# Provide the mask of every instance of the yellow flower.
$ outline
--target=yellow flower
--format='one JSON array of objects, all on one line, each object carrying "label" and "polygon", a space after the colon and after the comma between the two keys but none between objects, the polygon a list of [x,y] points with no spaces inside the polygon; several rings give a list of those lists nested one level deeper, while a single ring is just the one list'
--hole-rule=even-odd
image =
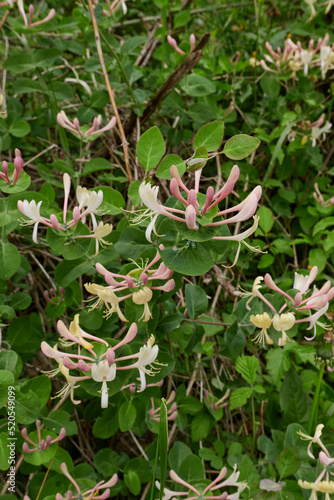
[{"label": "yellow flower", "polygon": [[278,331],[282,332],[282,337],[279,339],[278,344],[280,346],[285,346],[287,341],[291,341],[287,335],[285,331],[290,329],[294,326],[296,319],[295,321],[295,316],[291,313],[286,313],[284,314],[275,314],[273,318],[273,326],[276,331]]},{"label": "yellow flower", "polygon": [[262,343],[264,348],[265,342],[268,344],[273,344],[273,340],[270,337],[267,332],[267,329],[271,326],[272,320],[269,315],[266,312],[262,314],[252,315],[250,316],[250,320],[257,328],[261,328],[261,330],[259,334],[253,339],[255,343],[263,342]]},{"label": "yellow flower", "polygon": [[144,305],[144,312],[140,319],[144,317],[143,321],[146,322],[152,317],[152,315],[149,309],[148,303],[152,298],[153,294],[152,290],[148,287],[144,286],[142,289],[137,291],[138,292],[133,293],[132,298],[133,302],[138,305]]}]

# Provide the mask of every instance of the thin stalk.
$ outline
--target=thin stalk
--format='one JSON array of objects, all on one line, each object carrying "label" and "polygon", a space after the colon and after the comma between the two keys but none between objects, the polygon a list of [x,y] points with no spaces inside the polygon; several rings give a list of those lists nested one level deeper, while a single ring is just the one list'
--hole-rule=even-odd
[{"label": "thin stalk", "polygon": [[253,430],[252,449],[252,455],[254,455],[256,440],[256,428],[255,413],[254,394],[254,392],[252,392],[251,398],[252,414]]},{"label": "thin stalk", "polygon": [[103,51],[102,51],[100,35],[92,2],[92,0],[88,0],[88,4],[91,16],[94,31],[96,46],[101,66],[102,71],[104,78],[110,101],[113,109],[113,112],[116,118],[119,131],[122,142],[122,148],[123,146],[125,165],[129,183],[131,183],[133,179],[129,161],[129,156],[128,143],[126,139],[123,127],[114,96],[113,91],[110,84],[104,60]]},{"label": "thin stalk", "polygon": [[134,101],[137,106],[141,105],[140,104],[131,86],[131,83],[125,71],[121,61],[117,53],[114,49],[109,43],[101,31],[101,37],[115,59],[119,67],[125,81]]},{"label": "thin stalk", "polygon": [[314,427],[314,422],[318,421],[317,420],[319,398],[319,396],[324,373],[325,366],[324,362],[319,371],[318,380],[313,400],[308,425],[308,434],[311,435]]}]

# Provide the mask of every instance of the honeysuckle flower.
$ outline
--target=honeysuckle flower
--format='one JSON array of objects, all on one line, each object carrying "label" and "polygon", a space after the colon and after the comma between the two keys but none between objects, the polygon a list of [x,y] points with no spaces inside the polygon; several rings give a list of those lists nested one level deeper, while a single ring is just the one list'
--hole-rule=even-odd
[{"label": "honeysuckle flower", "polygon": [[79,322],[79,314],[76,314],[68,330],[65,324],[60,320],[58,321],[57,326],[58,331],[62,337],[61,341],[64,346],[69,346],[75,344],[79,344],[86,349],[89,350],[93,349],[93,344],[92,344],[86,340],[87,338],[91,340],[103,343],[108,346],[108,344],[105,340],[87,333],[80,327]]},{"label": "honeysuckle flower", "polygon": [[[144,212],[135,219],[137,224],[144,218],[150,217],[151,221],[146,230],[146,238],[152,243],[151,236],[158,216],[161,215],[167,217],[176,221],[185,223],[188,228],[194,230],[198,230],[200,225],[207,228],[242,222],[247,220],[254,216],[262,191],[261,186],[256,186],[250,194],[240,203],[230,208],[218,211],[211,221],[201,218],[209,211],[225,199],[231,193],[240,173],[237,165],[234,165],[224,186],[215,194],[212,185],[207,189],[205,201],[202,208],[198,199],[201,173],[202,169],[195,171],[195,185],[194,189],[188,189],[182,180],[177,170],[176,166],[173,165],[170,170],[171,174],[170,191],[177,200],[184,205],[184,209],[174,208],[162,205],[158,200],[158,187],[143,183],[139,186],[139,194],[143,203],[149,210]],[[234,236],[222,237],[213,235],[212,240],[223,241],[239,241],[238,256],[240,249],[240,244],[244,243],[249,249],[257,251],[258,250],[245,243],[245,239],[255,232],[258,224],[258,218],[255,217],[252,228],[242,233],[232,235]],[[188,160],[188,166],[193,161],[198,162],[198,158]],[[237,212],[237,214],[231,217],[225,217],[232,212]],[[183,189],[184,194],[180,193]]]},{"label": "honeysuckle flower", "polygon": [[309,440],[310,442],[308,446],[307,451],[308,455],[313,459],[316,459],[311,451],[311,448],[312,444],[318,444],[323,450],[327,452],[327,450],[320,439],[324,426],[323,424],[319,424],[316,428],[314,435],[315,436],[310,436],[306,434],[299,430],[297,433],[300,437],[301,439],[305,440]]},{"label": "honeysuckle flower", "polygon": [[[78,484],[68,471],[66,464],[62,463],[60,467],[61,472],[67,477],[72,484],[76,490],[77,494],[74,494],[70,491],[68,491],[65,497],[58,493],[56,495],[56,500],[73,500],[75,499],[80,500],[84,499],[91,500],[89,499],[100,500],[107,500],[110,496],[110,488],[117,484],[118,478],[117,474],[114,474],[110,480],[106,482],[102,481],[98,482],[94,487],[88,490],[83,492],[80,488]],[[103,493],[99,490],[105,490]]]},{"label": "honeysuckle flower", "polygon": [[296,319],[293,313],[285,313],[281,314],[275,314],[272,321],[273,326],[276,331],[280,331],[282,333],[282,337],[278,340],[278,345],[281,346],[285,346],[287,341],[291,341],[288,336],[287,337],[286,331],[290,330],[294,325],[296,321]]},{"label": "honeysuckle flower", "polygon": [[272,345],[273,341],[267,332],[267,329],[270,328],[271,324],[272,324],[272,320],[268,314],[268,313],[265,312],[262,314],[251,315],[250,318],[251,323],[255,325],[257,328],[261,328],[261,330],[253,340],[256,344],[257,343],[261,342],[265,347],[265,343]]},{"label": "honeysuckle flower", "polygon": [[152,316],[152,315],[149,308],[148,303],[152,298],[153,294],[152,290],[148,287],[146,286],[132,294],[132,299],[135,304],[140,305],[144,305],[144,311],[142,316],[140,319],[144,318],[143,321],[145,322],[149,321]]},{"label": "honeysuckle flower", "polygon": [[[61,428],[59,435],[53,440],[50,435],[47,435],[45,439],[42,439],[41,434],[41,420],[36,420],[37,435],[38,439],[38,443],[36,443],[30,439],[27,433],[26,427],[21,430],[21,434],[23,438],[26,442],[23,443],[23,451],[26,453],[31,453],[35,451],[43,451],[52,444],[60,441],[66,436],[66,432],[65,428]],[[34,447],[29,449],[28,443]]]},{"label": "honeysuckle flower", "polygon": [[38,201],[37,205],[35,200],[30,201],[26,200],[23,201],[19,200],[18,203],[18,208],[21,213],[30,219],[29,221],[21,221],[21,224],[28,225],[34,225],[32,238],[35,243],[38,243],[37,237],[38,227],[39,223],[41,222],[51,227],[51,224],[47,222],[45,218],[40,215],[40,208],[43,201]]},{"label": "honeysuckle flower", "polygon": [[185,52],[179,48],[175,39],[169,35],[167,35],[167,41],[172,48],[179,54],[182,56],[185,55]]},{"label": "honeysuckle flower", "polygon": [[93,297],[87,300],[94,300],[94,296],[98,297],[94,304],[90,308],[90,310],[103,307],[103,304],[106,308],[106,312],[105,317],[109,318],[115,311],[121,321],[127,322],[128,320],[126,319],[119,306],[119,302],[131,296],[131,295],[125,297],[119,298],[116,295],[110,288],[95,284],[90,283],[86,283],[84,286],[89,293],[93,295]]},{"label": "honeysuckle flower", "polygon": [[76,237],[79,238],[94,238],[96,241],[96,248],[95,257],[98,253],[99,247],[100,244],[101,246],[102,247],[107,246],[113,244],[103,239],[104,237],[109,235],[112,231],[113,227],[111,224],[105,224],[101,221],[93,230],[92,234],[88,235],[80,235]]},{"label": "honeysuckle flower", "polygon": [[[170,473],[170,478],[175,482],[180,484],[188,489],[188,492],[173,492],[165,488],[164,491],[164,498],[169,499],[173,499],[177,497],[186,497],[186,500],[210,499],[215,500],[238,500],[241,492],[248,487],[246,482],[240,483],[239,484],[238,479],[240,472],[237,471],[237,466],[235,465],[232,474],[224,481],[222,481],[225,477],[227,473],[226,467],[223,467],[214,481],[213,481],[201,492],[196,488],[178,476],[175,471],[171,470]],[[237,492],[230,494],[228,492],[224,492],[217,495],[213,494],[213,492],[224,487],[237,487]],[[157,481],[156,485],[160,490],[160,485]],[[192,494],[195,493],[195,496]]]},{"label": "honeysuckle flower", "polygon": [[[152,316],[148,304],[152,298],[153,294],[152,290],[160,290],[164,292],[168,292],[173,290],[175,286],[175,281],[171,278],[173,271],[169,270],[162,261],[156,270],[152,266],[161,260],[159,250],[150,263],[147,261],[141,265],[133,262],[136,267],[126,275],[117,274],[107,270],[104,266],[99,263],[96,264],[96,268],[99,273],[104,276],[106,283],[110,286],[95,285],[89,283],[85,285],[86,290],[92,294],[98,296],[98,300],[93,304],[92,308],[106,306],[107,310],[106,317],[110,317],[113,312],[117,312],[121,321],[127,321],[121,312],[118,304],[123,301],[131,297],[134,303],[138,305],[144,305],[144,312],[140,319],[147,323]],[[165,284],[156,285],[154,282],[158,280],[168,280]],[[124,292],[126,291],[131,292],[126,295],[116,295],[117,292]],[[111,309],[108,304],[111,304]]]},{"label": "honeysuckle flower", "polygon": [[278,482],[278,483],[272,480],[268,479],[263,479],[260,481],[259,488],[261,489],[270,492],[270,491],[275,492],[282,491],[282,486],[286,486],[284,482]]},{"label": "honeysuckle flower", "polygon": [[314,4],[315,5],[317,1],[318,0],[304,0],[306,4],[310,7],[311,12],[310,13],[310,19],[308,20],[312,20],[316,15],[316,12]]},{"label": "honeysuckle flower", "polygon": [[317,497],[316,492],[319,492],[326,493],[325,500],[331,500],[329,493],[334,493],[334,481],[321,481],[312,483],[299,479],[298,481],[298,485],[303,489],[312,490],[312,493],[308,500],[317,500]]},{"label": "honeysuckle flower", "polygon": [[116,375],[116,364],[109,365],[108,361],[104,360],[96,364],[92,364],[91,371],[93,381],[102,382],[101,395],[101,408],[108,408],[108,390],[107,383],[115,379]]},{"label": "honeysuckle flower", "polygon": [[34,8],[33,4],[29,4],[29,22],[28,20],[24,9],[24,5],[23,0],[17,0],[17,3],[19,11],[23,18],[25,24],[27,28],[29,28],[43,24],[49,21],[55,16],[56,12],[54,8],[50,10],[49,14],[43,19],[34,23],[33,22],[33,18]]},{"label": "honeysuckle flower", "polygon": [[[167,408],[167,419],[168,421],[172,421],[176,419],[177,417],[177,403],[174,401],[175,397],[175,391],[173,390],[168,398],[165,403]],[[155,398],[151,397],[151,408],[149,412],[150,418],[155,421],[159,422],[160,420],[160,415],[159,413],[161,409],[161,405],[157,408],[156,409],[154,403],[154,399]]]},{"label": "honeysuckle flower", "polygon": [[226,392],[223,396],[223,397],[218,400],[214,403],[214,396],[210,395],[206,389],[204,392],[204,396],[206,400],[209,405],[213,410],[217,410],[225,407],[229,404],[226,400],[229,398],[231,390],[228,388]]},{"label": "honeysuckle flower", "polygon": [[68,369],[66,369],[67,371],[63,367],[62,373],[65,377],[66,379],[66,383],[61,390],[59,390],[53,398],[53,399],[59,397],[63,399],[68,395],[66,394],[70,393],[70,398],[73,404],[77,405],[81,403],[81,400],[75,400],[74,397],[74,389],[75,389],[81,386],[79,385],[75,385],[79,382],[86,380],[90,378],[89,376],[71,376],[69,373]]},{"label": "honeysuckle flower", "polygon": [[320,139],[325,140],[326,136],[326,134],[330,132],[332,127],[332,125],[328,120],[323,127],[316,127],[312,128],[311,132],[312,146],[313,147],[315,147],[317,143]]},{"label": "honeysuckle flower", "polygon": [[73,133],[81,137],[86,139],[93,135],[100,134],[107,131],[112,129],[116,124],[116,117],[114,117],[110,120],[106,126],[100,129],[98,128],[102,122],[102,117],[103,116],[99,115],[93,119],[93,124],[89,129],[84,132],[81,131],[79,119],[75,118],[71,121],[62,109],[57,115],[57,120],[58,124],[64,128],[69,130]]}]

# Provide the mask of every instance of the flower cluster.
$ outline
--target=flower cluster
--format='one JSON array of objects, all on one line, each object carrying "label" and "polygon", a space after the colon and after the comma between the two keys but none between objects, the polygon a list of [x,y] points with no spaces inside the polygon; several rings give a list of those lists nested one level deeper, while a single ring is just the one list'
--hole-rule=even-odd
[{"label": "flower cluster", "polygon": [[30,225],[34,225],[32,240],[38,244],[37,236],[39,223],[54,229],[64,231],[74,227],[80,222],[85,223],[88,215],[90,216],[92,223],[91,235],[77,235],[76,238],[94,238],[96,242],[96,252],[98,254],[99,244],[102,246],[108,244],[103,238],[111,233],[112,229],[112,225],[101,222],[97,225],[96,215],[102,215],[103,211],[99,208],[103,201],[103,191],[89,191],[86,187],[77,186],[76,195],[78,205],[74,207],[71,220],[67,220],[68,207],[71,184],[71,178],[66,172],[63,176],[64,194],[63,215],[62,222],[59,222],[57,217],[54,213],[48,218],[41,216],[40,212],[42,201],[36,202],[37,201],[18,200],[18,208],[21,213],[29,219],[28,221],[24,220],[21,224]]},{"label": "flower cluster", "polygon": [[[120,347],[129,343],[137,336],[137,325],[133,322],[124,338],[114,346],[109,346],[108,342],[84,331],[79,324],[79,318],[77,314],[69,328],[59,319],[57,327],[63,346],[67,347],[75,345],[78,347],[77,353],[70,353],[59,351],[57,346],[51,347],[44,340],[41,344],[41,349],[44,354],[58,363],[58,368],[47,373],[51,377],[60,372],[66,379],[66,384],[56,395],[64,398],[69,392],[73,404],[79,404],[80,400],[74,400],[74,389],[79,387],[78,383],[84,380],[90,379],[101,383],[101,408],[108,408],[108,383],[116,379],[117,371],[139,369],[140,387],[138,392],[144,391],[146,387],[146,375],[153,376],[160,370],[152,365],[159,364],[156,360],[158,355],[159,347],[154,345],[155,339],[152,334],[146,344],[140,348],[139,352],[131,355],[117,357],[117,352]],[[104,353],[100,355],[96,354],[93,342],[96,342],[99,347],[105,347]],[[85,375],[77,376],[71,376],[70,370],[81,371]],[[81,353],[80,348],[84,348],[88,354]],[[134,361],[130,364],[123,364],[129,360]]]},{"label": "flower cluster", "polygon": [[[21,434],[25,441],[22,446],[24,453],[32,453],[36,451],[42,452],[51,445],[60,441],[66,436],[66,432],[65,428],[61,428],[60,432],[57,438],[52,439],[50,435],[46,435],[46,439],[42,439],[41,432],[41,424],[40,420],[36,420],[37,435],[38,439],[38,443],[36,443],[28,436],[26,427],[22,429]],[[28,443],[34,447],[29,449]]]},{"label": "flower cluster", "polygon": [[19,11],[24,21],[25,26],[28,28],[34,27],[45,23],[51,20],[55,16],[56,12],[54,8],[52,8],[47,16],[43,19],[39,21],[35,22],[33,22],[34,7],[32,3],[29,6],[29,21],[28,19],[25,12],[24,8],[24,4],[23,0],[17,0],[17,3]]},{"label": "flower cluster", "polygon": [[[326,114],[324,113],[319,117],[320,118],[312,123],[308,120],[299,124],[292,128],[288,135],[288,139],[291,143],[295,140],[298,135],[302,137],[301,144],[305,144],[310,137],[312,143],[312,147],[315,147],[317,143],[326,140],[326,134],[330,132],[332,128],[332,124],[327,120],[324,124]],[[302,129],[299,132],[298,129]]]},{"label": "flower cluster", "polygon": [[[334,458],[331,457],[329,452],[321,440],[322,431],[324,427],[324,424],[319,424],[316,428],[314,436],[309,436],[300,431],[297,432],[302,439],[311,441],[310,442],[307,449],[307,453],[311,459],[316,459],[311,450],[312,444],[317,444],[320,446],[321,450],[318,455],[320,464],[324,467],[317,478],[313,483],[299,479],[298,483],[301,488],[312,491],[309,500],[317,500],[317,492],[321,493],[325,493],[325,500],[330,500],[331,498],[330,493],[334,493],[334,481],[330,480],[330,476],[334,476]],[[324,476],[326,480],[323,480]]]},{"label": "flower cluster", "polygon": [[[76,491],[75,495],[70,489],[64,496],[59,493],[56,494],[56,500],[72,500],[76,499],[79,500],[83,499],[106,500],[110,498],[110,489],[117,484],[118,480],[118,475],[114,474],[109,481],[106,482],[102,481],[98,482],[94,487],[86,491],[82,491],[77,482],[71,475],[68,471],[66,464],[62,463],[60,466],[60,470],[64,475],[72,484]],[[23,500],[31,500],[26,494]],[[105,490],[102,492],[99,490]]]},{"label": "flower cluster", "polygon": [[[238,291],[234,294],[244,297],[250,297],[246,304],[246,309],[251,310],[249,303],[255,297],[261,300],[269,309],[273,316],[267,312],[250,316],[251,323],[261,330],[254,339],[255,342],[262,342],[263,346],[266,344],[273,344],[273,340],[268,333],[268,329],[272,326],[276,331],[281,333],[281,337],[278,341],[278,345],[283,346],[290,340],[286,332],[290,330],[296,323],[309,323],[308,330],[314,328],[314,334],[311,338],[306,337],[307,340],[313,340],[316,334],[316,325],[326,329],[326,325],[318,321],[326,312],[329,306],[329,301],[334,298],[334,287],[330,287],[332,282],[328,281],[319,289],[314,285],[313,292],[309,293],[310,286],[317,277],[318,269],[315,265],[306,276],[296,273],[293,285],[293,289],[297,292],[293,297],[278,287],[274,282],[271,276],[267,273],[264,277],[257,277],[254,282],[251,292]],[[286,301],[278,311],[267,298],[263,296],[260,290],[262,286],[261,283],[263,280],[269,289],[282,295]],[[298,313],[304,315],[299,319],[295,318]],[[288,308],[291,312],[283,312]]]},{"label": "flower cluster", "polygon": [[[170,470],[170,476],[171,480],[182,485],[188,489],[188,491],[174,491],[164,488],[164,499],[168,500],[171,499],[176,500],[176,497],[182,497],[186,500],[208,499],[233,500],[239,500],[241,494],[248,486],[246,482],[237,482],[240,474],[235,464],[233,472],[228,478],[224,480],[227,473],[226,467],[223,467],[214,481],[213,481],[201,492],[196,488],[179,477],[174,470]],[[237,492],[230,494],[227,492],[219,492],[215,495],[216,490],[221,490],[226,487],[237,487]],[[156,482],[156,486],[160,491],[160,486],[159,482]]]},{"label": "flower cluster", "polygon": [[[90,309],[101,308],[104,304],[106,311],[105,317],[109,318],[115,311],[121,321],[128,322],[120,308],[119,303],[129,298],[136,304],[145,306],[141,319],[146,323],[152,316],[148,304],[152,298],[153,294],[152,290],[158,290],[166,292],[172,291],[175,286],[175,281],[171,278],[173,271],[169,270],[162,261],[157,269],[151,269],[161,258],[158,251],[153,260],[141,265],[135,264],[136,267],[126,275],[118,274],[108,271],[104,266],[99,263],[96,264],[96,268],[99,273],[103,275],[108,286],[104,286],[90,283],[85,283],[85,288],[92,296],[91,300],[95,301]],[[153,285],[153,281],[163,281],[168,280],[164,285]],[[126,291],[130,292],[125,295],[116,295],[117,293],[121,294]]]},{"label": "flower cluster", "polygon": [[80,121],[75,117],[72,122],[67,116],[63,110],[57,114],[57,120],[58,124],[64,128],[70,130],[74,134],[79,135],[81,139],[86,139],[91,136],[95,136],[96,134],[100,134],[107,131],[112,129],[116,124],[116,117],[114,117],[110,120],[106,126],[100,129],[99,128],[102,122],[102,117],[103,116],[99,115],[93,119],[92,127],[80,127]]},{"label": "flower cluster", "polygon": [[[220,226],[247,221],[254,216],[254,225],[245,231],[231,236],[212,236],[211,240],[224,241],[237,241],[239,245],[236,260],[239,254],[241,242],[252,250],[256,250],[248,244],[244,240],[254,233],[258,226],[258,216],[254,215],[262,192],[261,186],[256,186],[250,194],[240,203],[228,209],[219,210],[218,205],[231,194],[240,174],[238,166],[234,165],[224,186],[215,193],[213,186],[207,187],[206,197],[200,196],[199,188],[202,169],[195,171],[195,187],[189,190],[182,180],[176,167],[173,165],[170,170],[171,174],[170,189],[171,194],[183,205],[183,209],[169,207],[158,202],[158,186],[153,186],[144,182],[140,185],[139,192],[142,202],[149,210],[144,212],[144,217],[150,217],[151,221],[146,230],[146,238],[151,242],[151,235],[155,228],[155,224],[158,217],[160,215],[185,224],[188,229],[197,231],[201,228],[216,228]],[[233,212],[238,213],[230,218],[225,216]]]},{"label": "flower cluster", "polygon": [[[165,403],[167,408],[167,420],[172,421],[176,419],[177,417],[177,404],[174,400],[175,398],[175,391],[173,390],[168,398]],[[161,421],[160,420],[160,415],[161,405],[157,408],[155,408],[154,399],[155,398],[151,397],[151,408],[149,414],[151,419],[157,422]]]},{"label": "flower cluster", "polygon": [[264,70],[278,74],[292,71],[292,77],[296,78],[298,72],[303,70],[304,74],[308,76],[309,68],[320,67],[322,79],[325,79],[327,72],[334,68],[334,46],[328,45],[330,35],[326,34],[324,38],[319,38],[316,44],[312,38],[307,49],[303,48],[299,40],[296,44],[289,38],[286,39],[283,53],[280,47],[278,47],[276,53],[268,41],[265,45],[270,55],[265,54],[264,59],[258,62]]},{"label": "flower cluster", "polygon": [[[317,2],[317,0],[304,0],[306,4],[310,7],[310,20],[312,20],[317,14],[315,7],[315,5]],[[324,13],[327,14],[329,13],[331,9],[334,4],[334,0],[328,0],[325,2],[320,4],[321,7],[326,6]]]},{"label": "flower cluster", "polygon": [[334,203],[334,196],[329,199],[325,201],[323,196],[320,191],[317,183],[315,183],[314,186],[315,192],[314,190],[313,196],[316,201],[323,207],[327,208],[333,205]]},{"label": "flower cluster", "polygon": [[[167,35],[167,41],[172,48],[179,54],[183,56],[186,53],[181,49],[179,48],[177,43],[175,39],[170,35]],[[191,53],[194,49],[196,44],[196,39],[194,34],[191,34],[189,38],[190,46],[190,51]]]},{"label": "flower cluster", "polygon": [[15,149],[14,170],[11,179],[9,178],[8,171],[8,165],[6,161],[2,161],[2,172],[0,172],[0,178],[4,180],[9,186],[14,185],[19,179],[21,175],[23,168],[24,165],[20,150],[19,149]]}]

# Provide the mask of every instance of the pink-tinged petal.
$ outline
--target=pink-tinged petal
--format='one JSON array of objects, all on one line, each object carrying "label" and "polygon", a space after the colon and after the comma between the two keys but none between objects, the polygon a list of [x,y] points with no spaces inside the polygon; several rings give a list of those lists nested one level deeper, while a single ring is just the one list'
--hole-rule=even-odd
[{"label": "pink-tinged petal", "polygon": [[65,462],[60,465],[60,469],[63,474],[67,477],[74,486],[79,494],[80,496],[80,489],[77,483],[74,479],[69,473]]},{"label": "pink-tinged petal", "polygon": [[171,470],[169,476],[170,474],[170,477],[173,481],[183,485],[184,486],[188,488],[192,491],[196,493],[197,495],[201,495],[201,493],[195,488],[193,486],[182,479],[174,472],[176,471]]},{"label": "pink-tinged petal", "polygon": [[188,194],[188,204],[193,205],[193,207],[196,207],[197,203],[197,194],[195,190],[193,189],[191,189]]},{"label": "pink-tinged petal", "polygon": [[239,177],[240,173],[239,167],[236,165],[234,165],[231,170],[230,174],[225,184],[214,196],[215,203],[212,206],[219,202],[228,196],[232,191],[234,187],[234,185],[237,181]]},{"label": "pink-tinged petal", "polygon": [[185,55],[185,52],[178,47],[175,39],[169,35],[167,35],[167,41],[171,47],[181,55]]},{"label": "pink-tinged petal", "polygon": [[116,474],[114,474],[111,479],[102,485],[103,488],[110,488],[114,486],[118,481],[118,475]]},{"label": "pink-tinged petal", "polygon": [[172,178],[176,178],[177,182],[181,189],[183,189],[187,194],[189,191],[189,190],[185,185],[182,180],[177,168],[175,165],[172,165],[170,169],[170,173]]},{"label": "pink-tinged petal", "polygon": [[206,193],[206,200],[202,210],[202,214],[203,216],[208,209],[208,208],[211,204],[214,198],[214,188],[211,186],[209,186]]},{"label": "pink-tinged petal", "polygon": [[49,21],[54,17],[56,13],[55,9],[51,9],[49,13],[43,20],[30,24],[30,27],[32,27],[40,25],[45,23]]},{"label": "pink-tinged petal", "polygon": [[99,134],[107,131],[112,129],[116,124],[117,120],[116,121],[116,117],[113,117],[106,126],[101,129],[88,133],[90,131],[86,132],[85,136]]},{"label": "pink-tinged petal", "polygon": [[276,285],[273,280],[271,276],[267,273],[264,278],[264,281],[267,286],[271,289],[281,294],[291,301],[292,303],[293,301],[293,299]]},{"label": "pink-tinged petal", "polygon": [[209,484],[205,489],[203,492],[203,495],[208,491],[214,486],[215,486],[217,482],[221,481],[226,475],[227,471],[226,467],[223,467],[219,473],[219,474],[216,479]]},{"label": "pink-tinged petal", "polygon": [[78,367],[78,363],[73,362],[69,357],[63,357],[63,364],[66,368],[71,369],[77,369]]},{"label": "pink-tinged petal", "polygon": [[197,230],[199,229],[196,223],[196,210],[194,206],[192,205],[188,205],[185,212],[185,218],[186,224],[189,229]]},{"label": "pink-tinged petal", "polygon": [[171,194],[180,201],[187,206],[188,204],[188,200],[187,202],[183,196],[182,196],[180,192],[179,185],[176,178],[174,177],[173,177],[170,182],[170,186],[169,186]]},{"label": "pink-tinged petal", "polygon": [[192,52],[195,48],[196,44],[196,39],[194,34],[191,34],[189,39],[190,43],[191,50]]},{"label": "pink-tinged petal", "polygon": [[136,323],[132,323],[126,335],[122,341],[121,341],[114,347],[111,349],[115,350],[124,345],[130,342],[136,337],[138,329]]},{"label": "pink-tinged petal", "polygon": [[60,223],[59,223],[57,218],[55,214],[51,214],[50,216],[50,220],[52,228],[56,229],[60,229],[61,227]]}]

